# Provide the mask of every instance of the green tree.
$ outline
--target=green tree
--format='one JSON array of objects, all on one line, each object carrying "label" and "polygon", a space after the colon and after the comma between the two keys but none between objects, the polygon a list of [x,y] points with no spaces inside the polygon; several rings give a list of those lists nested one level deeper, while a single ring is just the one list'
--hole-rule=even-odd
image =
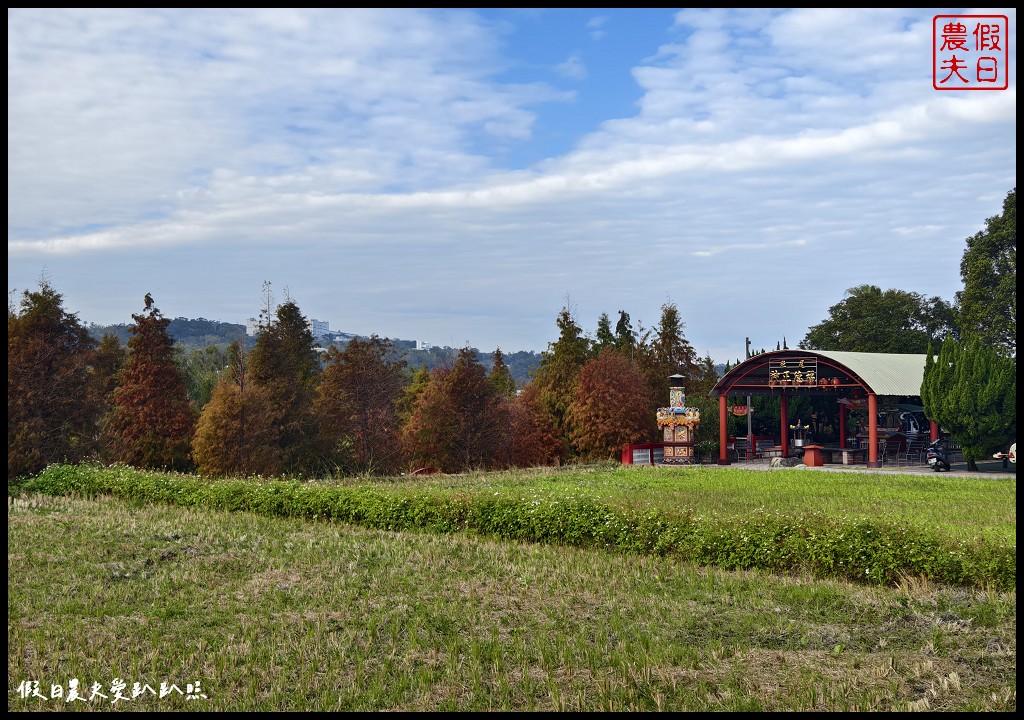
[{"label": "green tree", "polygon": [[505,362],[504,357],[499,346],[492,355],[492,364],[491,369],[487,377],[488,381],[492,386],[499,397],[511,397],[515,395],[517,390],[516,382],[513,378],[509,367]]},{"label": "green tree", "polygon": [[94,360],[95,341],[76,315],[65,310],[62,296],[44,278],[36,291],[23,292],[18,310],[9,303],[8,315],[8,479],[36,473],[53,462],[77,462],[89,456],[95,449],[96,424],[99,414],[90,368]]},{"label": "green tree", "polygon": [[1001,215],[988,218],[984,230],[967,239],[967,245],[961,261],[960,271],[964,287],[956,296],[961,331],[1004,350],[1007,355],[1015,358],[1016,350],[1016,209],[1015,188],[1005,198]]},{"label": "green tree", "polygon": [[352,339],[342,352],[332,347],[328,354],[327,365],[321,374],[314,406],[322,431],[334,449],[336,460],[342,468],[350,471],[386,474],[398,472],[404,461],[401,449],[401,430],[396,405],[405,387],[405,362],[389,360],[395,351],[391,341],[374,336],[366,340]]},{"label": "green tree", "polygon": [[[689,385],[686,389],[686,405],[697,408],[700,413],[701,423],[697,432],[698,440],[718,441],[720,424],[718,402],[718,398],[713,398],[708,395],[720,378],[716,370],[714,361],[709,354],[697,362]],[[667,395],[664,400],[668,400]]]},{"label": "green tree", "polygon": [[628,358],[632,359],[637,343],[637,336],[632,326],[630,315],[625,310],[620,310],[618,319],[615,330],[614,341],[615,347]]},{"label": "green tree", "polygon": [[327,463],[327,449],[319,429],[313,407],[320,370],[320,361],[307,320],[293,300],[288,300],[276,308],[271,320],[262,326],[253,349],[248,358],[249,381],[266,391],[270,398],[273,423],[278,433],[276,444],[281,454],[284,472],[313,472],[323,469]]},{"label": "green tree", "polygon": [[615,344],[615,336],[612,331],[609,317],[606,312],[602,312],[598,319],[593,348],[594,353],[598,353],[606,347]]},{"label": "green tree", "polygon": [[195,349],[188,351],[180,342],[175,345],[176,360],[185,378],[188,396],[200,412],[210,400],[214,390],[228,365],[228,351],[215,345],[209,345],[203,349]]},{"label": "green tree", "polygon": [[649,385],[651,402],[650,412],[653,417],[658,407],[666,403],[669,393],[669,377],[673,375],[682,375],[684,387],[691,387],[697,368],[697,359],[695,351],[686,338],[684,332],[685,325],[682,320],[678,308],[674,303],[668,302],[662,306],[659,322],[651,331],[645,332],[639,343],[636,357],[637,363]]},{"label": "green tree", "polygon": [[811,327],[799,345],[801,349],[906,354],[925,354],[929,344],[956,331],[951,325],[954,314],[951,306],[939,297],[927,298],[917,293],[892,289],[884,291],[873,285],[861,285],[847,290],[843,300],[829,309],[829,318]]},{"label": "green tree", "polygon": [[112,459],[140,468],[179,470],[192,470],[191,445],[196,419],[194,407],[188,397],[184,376],[175,362],[173,342],[167,331],[168,319],[162,316],[148,292],[145,297],[145,312],[133,315],[132,337],[128,341],[128,353],[120,373],[118,385],[113,392],[110,411],[104,420],[103,443]]},{"label": "green tree", "polygon": [[537,390],[538,398],[543,404],[554,421],[555,425],[567,448],[570,447],[571,424],[567,411],[575,396],[576,386],[581,369],[590,358],[590,345],[567,305],[559,313],[556,321],[560,337],[542,353],[540,363],[532,381]]},{"label": "green tree", "polygon": [[396,403],[396,409],[399,421],[403,428],[411,419],[420,395],[427,389],[431,381],[431,372],[424,363],[408,377],[404,388]]},{"label": "green tree", "polygon": [[1015,437],[1016,399],[1016,384],[1015,363],[990,344],[972,337],[961,343],[950,337],[942,344],[936,360],[929,346],[921,392],[921,396],[926,416],[935,421],[959,443],[970,470],[977,470],[977,461],[1005,448]]},{"label": "green tree", "polygon": [[626,356],[614,348],[605,348],[598,357],[591,360],[581,369],[575,397],[568,411],[572,420],[572,440],[581,457],[612,459],[619,458],[623,445],[641,441],[651,441],[657,434],[656,417],[651,411],[650,389],[643,375]]}]

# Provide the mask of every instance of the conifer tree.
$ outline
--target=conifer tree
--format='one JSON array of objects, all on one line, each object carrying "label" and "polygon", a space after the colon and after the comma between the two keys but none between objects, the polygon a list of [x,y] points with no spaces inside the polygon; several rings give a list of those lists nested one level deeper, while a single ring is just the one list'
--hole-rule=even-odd
[{"label": "conifer tree", "polygon": [[504,360],[504,358],[499,346],[492,355],[492,365],[487,380],[492,385],[498,397],[511,397],[515,395],[517,390],[516,382],[512,376],[510,369]]},{"label": "conifer tree", "polygon": [[316,472],[327,465],[327,449],[319,430],[313,406],[320,369],[320,361],[309,325],[296,303],[290,299],[277,307],[272,319],[261,328],[254,347],[248,358],[248,381],[265,391],[269,399],[272,423],[277,435],[275,444],[281,456],[284,472]]},{"label": "conifer tree", "polygon": [[674,303],[669,302],[663,305],[659,323],[651,332],[646,334],[638,349],[636,361],[647,381],[651,390],[650,396],[652,405],[650,410],[652,414],[667,400],[669,391],[669,376],[682,375],[684,387],[691,387],[696,373],[696,353],[684,334],[684,325],[677,307]]},{"label": "conifer tree", "polygon": [[458,429],[455,406],[443,382],[451,369],[440,367],[428,372],[430,379],[427,385],[417,392],[407,421],[402,428],[403,449],[414,467],[432,467],[440,470],[452,472],[460,469],[455,454],[455,446]]},{"label": "conifer tree", "polygon": [[559,312],[556,323],[559,329],[559,338],[544,351],[532,382],[536,387],[538,398],[550,414],[567,450],[571,445],[571,422],[568,416],[568,408],[574,399],[579,373],[590,357],[590,345],[567,305]]},{"label": "conifer tree", "polygon": [[926,416],[940,425],[959,443],[969,470],[977,470],[977,462],[996,451],[1002,451],[1014,440],[1016,432],[1016,385],[1015,362],[990,345],[973,336],[961,343],[950,337],[943,342],[936,359],[931,348],[927,354],[921,396]]},{"label": "conifer tree", "polygon": [[593,347],[593,352],[598,353],[606,347],[615,344],[615,336],[612,331],[609,317],[607,313],[602,312],[598,319]]},{"label": "conifer tree", "polygon": [[[121,345],[120,341],[116,335],[108,333],[101,338],[98,348],[95,350],[90,368],[90,402],[94,407],[100,419],[105,418],[112,408],[113,394],[119,383],[120,373],[127,356],[127,347]],[[101,424],[97,422],[95,433],[95,444],[101,460],[111,460],[101,441]]]},{"label": "conifer tree", "polygon": [[518,467],[533,467],[559,464],[566,459],[565,444],[558,431],[551,416],[538,396],[538,388],[532,383],[524,387],[521,393],[508,401],[508,441],[506,446],[508,453],[501,464],[505,466]]},{"label": "conifer tree", "polygon": [[90,374],[96,344],[76,315],[65,310],[62,296],[43,278],[37,290],[23,292],[18,310],[9,302],[8,315],[8,479],[39,472],[48,464],[56,462],[78,462],[95,451],[96,424],[99,416]]},{"label": "conifer tree", "polygon": [[335,461],[343,469],[359,472],[390,473],[399,471],[403,464],[401,448],[401,431],[396,405],[405,387],[405,362],[389,360],[395,351],[391,342],[373,335],[369,340],[352,339],[342,352],[333,348],[328,352],[327,366],[321,374],[314,408],[322,430],[331,446]]},{"label": "conifer tree", "polygon": [[396,403],[397,415],[403,429],[408,423],[412,416],[420,395],[427,389],[431,381],[431,373],[424,363],[410,375],[402,392]]},{"label": "conifer tree", "polygon": [[214,389],[221,379],[225,369],[229,364],[228,352],[215,345],[209,345],[203,349],[195,349],[186,353],[183,348],[178,347],[177,361],[186,380],[187,392],[199,413],[210,400]]},{"label": "conifer tree", "polygon": [[475,351],[465,347],[459,353],[452,367],[435,369],[431,374],[430,384],[419,396],[411,418],[404,431],[406,446],[410,456],[416,464],[432,466],[447,472],[495,467],[500,461],[502,434],[507,432],[495,390],[487,380],[485,367],[477,361]]},{"label": "conifer tree", "polygon": [[625,355],[614,348],[605,348],[598,357],[588,362],[580,372],[575,397],[569,409],[574,446],[582,457],[614,459],[619,457],[623,446],[629,443],[653,440],[656,436],[656,417],[651,411],[650,389],[642,374]]},{"label": "conifer tree", "polygon": [[93,357],[90,367],[91,389],[94,403],[102,409],[101,416],[106,413],[110,401],[118,383],[119,374],[127,357],[127,348],[121,345],[120,341],[116,335],[107,332],[101,339]]},{"label": "conifer tree", "polygon": [[960,327],[964,334],[971,334],[1003,350],[1006,355],[1015,358],[1016,350],[1016,191],[1014,187],[1004,200],[1002,215],[987,218],[985,229],[968,239],[960,267],[964,289],[956,295]]},{"label": "conifer tree", "polygon": [[179,470],[191,470],[191,445],[196,419],[194,408],[188,397],[184,378],[174,359],[173,341],[166,330],[170,320],[162,316],[148,292],[145,297],[145,312],[133,315],[132,337],[128,341],[128,354],[120,373],[118,385],[113,392],[110,411],[104,421],[103,440],[107,451],[112,459],[140,468]]},{"label": "conifer tree", "polygon": [[616,325],[615,334],[615,347],[628,358],[632,359],[636,348],[637,340],[636,333],[633,328],[629,314],[623,310],[619,310],[619,319]]},{"label": "conifer tree", "polygon": [[247,476],[252,475],[275,476],[281,474],[284,469],[278,434],[273,424],[275,416],[270,395],[267,390],[249,381],[245,349],[241,342],[235,341],[228,348],[228,370],[221,378],[213,390],[210,401],[203,407],[193,440],[192,452],[199,474],[211,476]]}]

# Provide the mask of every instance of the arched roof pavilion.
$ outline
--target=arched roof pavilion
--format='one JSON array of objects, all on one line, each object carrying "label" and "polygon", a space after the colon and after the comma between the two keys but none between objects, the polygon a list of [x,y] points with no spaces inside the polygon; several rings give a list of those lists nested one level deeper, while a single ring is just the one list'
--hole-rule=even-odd
[{"label": "arched roof pavilion", "polygon": [[[780,398],[781,411],[780,424],[783,456],[788,456],[788,398],[794,396],[831,396],[838,399],[860,400],[866,398],[869,422],[868,467],[881,467],[878,457],[878,435],[877,418],[879,397],[893,397],[920,404],[920,393],[927,355],[923,354],[900,354],[797,350],[781,350],[757,355],[736,366],[721,379],[710,392],[711,397],[719,397],[720,421],[720,451],[719,464],[729,464],[728,451],[727,397],[732,396],[772,396]],[[840,417],[840,444],[846,446],[845,405]],[[931,421],[931,439],[937,439],[939,427]]]}]

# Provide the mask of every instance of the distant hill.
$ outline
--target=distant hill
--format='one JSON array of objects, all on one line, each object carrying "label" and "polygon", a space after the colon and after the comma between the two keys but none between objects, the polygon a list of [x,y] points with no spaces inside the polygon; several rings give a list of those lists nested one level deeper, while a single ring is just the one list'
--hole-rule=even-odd
[{"label": "distant hill", "polygon": [[[394,341],[398,356],[405,360],[410,369],[415,370],[425,366],[429,370],[454,362],[458,354],[458,349],[447,347],[434,347],[423,350],[416,350],[414,342],[402,341]],[[520,388],[531,379],[532,374],[540,364],[541,354],[530,351],[507,352],[503,350],[502,354],[505,364],[509,367],[510,373]],[[493,364],[492,353],[482,352],[478,349],[472,348],[477,354],[477,359],[489,372]]]},{"label": "distant hill", "polygon": [[[168,326],[169,335],[188,350],[203,349],[209,346],[227,347],[232,342],[245,338],[248,346],[252,344],[253,338],[247,338],[245,325],[208,320],[204,318],[190,319],[180,317],[171,320]],[[123,346],[131,336],[131,324],[121,324],[102,326],[90,322],[88,329],[93,337],[100,339],[108,333],[117,337]]]},{"label": "distant hill", "polygon": [[[204,349],[212,345],[224,349],[233,342],[244,338],[248,349],[255,345],[255,338],[246,336],[246,325],[202,319],[174,318],[168,325],[168,332],[172,339],[187,351]],[[453,362],[459,350],[448,347],[434,347],[418,350],[415,341],[392,339],[397,358],[405,360],[409,368],[413,370],[426,366],[428,370]],[[528,382],[532,373],[539,365],[541,355],[532,351],[502,352],[512,376],[520,387]],[[108,334],[115,335],[124,346],[131,336],[131,324],[121,324],[103,326],[90,323],[88,329],[92,336],[99,339]],[[326,347],[332,344],[342,349],[353,334],[331,332],[331,336],[336,339],[324,338],[317,339]],[[489,371],[492,364],[491,354],[477,351],[478,359]]]}]

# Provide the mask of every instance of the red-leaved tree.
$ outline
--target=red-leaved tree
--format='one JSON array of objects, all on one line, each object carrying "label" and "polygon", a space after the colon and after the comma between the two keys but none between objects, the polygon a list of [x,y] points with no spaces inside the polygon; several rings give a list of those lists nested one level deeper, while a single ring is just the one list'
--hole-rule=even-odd
[{"label": "red-leaved tree", "polygon": [[447,472],[495,467],[500,461],[500,438],[508,429],[495,389],[488,381],[486,370],[476,358],[475,351],[467,348],[460,351],[452,367],[435,369],[428,385],[417,397],[409,420],[403,430],[403,439],[409,456],[415,464],[434,467]]},{"label": "red-leaved tree", "polygon": [[559,464],[565,459],[563,442],[559,433],[554,419],[538,396],[538,390],[535,385],[529,384],[516,396],[505,400],[508,417],[507,450],[508,454],[505,464],[514,467],[527,467],[546,466]]},{"label": "red-leaved tree", "polygon": [[90,367],[94,357],[95,342],[75,315],[64,311],[62,297],[43,279],[37,292],[24,291],[18,310],[8,304],[8,479],[36,473],[52,462],[76,462],[89,456],[94,450],[98,407],[94,400]]},{"label": "red-leaved tree", "polygon": [[396,403],[402,395],[405,385],[405,362],[391,359],[394,352],[392,342],[374,336],[367,340],[352,339],[342,352],[332,348],[328,354],[327,366],[321,374],[314,406],[321,428],[336,462],[344,471],[386,474],[400,471],[404,461]]},{"label": "red-leaved tree", "polygon": [[103,441],[112,459],[137,467],[154,469],[191,470],[191,444],[196,418],[183,375],[174,360],[173,341],[167,331],[170,320],[163,317],[155,306],[151,294],[145,295],[145,313],[133,315],[132,337],[128,341],[128,354],[120,373],[118,385],[113,392],[110,410],[104,422]]},{"label": "red-leaved tree", "polygon": [[574,399],[569,408],[572,427],[572,439],[581,456],[593,458],[618,458],[624,444],[650,440],[657,435],[656,417],[651,411],[650,387],[641,371],[626,356],[609,346],[584,366],[580,373]]}]

